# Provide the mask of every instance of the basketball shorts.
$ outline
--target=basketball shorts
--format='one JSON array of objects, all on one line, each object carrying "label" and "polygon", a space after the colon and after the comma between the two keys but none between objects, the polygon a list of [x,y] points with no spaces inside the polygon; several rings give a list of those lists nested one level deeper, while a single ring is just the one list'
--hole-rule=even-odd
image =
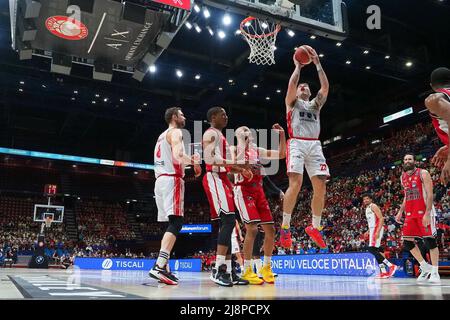
[{"label": "basketball shorts", "polygon": [[383,237],[384,231],[383,227],[382,226],[380,233],[380,234],[377,239],[375,234],[376,228],[369,228],[369,246],[379,248],[381,245],[381,241]]},{"label": "basketball shorts", "polygon": [[204,190],[207,196],[210,207],[211,220],[215,220],[220,219],[220,214],[235,214],[235,208],[233,198],[233,188],[230,182],[226,173],[207,172],[204,176],[202,181]]},{"label": "basketball shorts", "polygon": [[318,175],[331,176],[322,150],[321,142],[318,140],[289,139],[287,143],[287,152],[286,157],[287,173],[294,173],[303,174],[305,167],[309,177],[318,176]]},{"label": "basketball shorts", "polygon": [[240,214],[242,221],[246,223],[251,223],[256,222],[260,224],[266,224],[273,223],[273,219],[269,205],[267,200],[265,196],[263,188],[260,186],[254,187],[250,187],[238,185],[234,187],[234,199],[236,207]]},{"label": "basketball shorts", "polygon": [[154,190],[156,203],[158,210],[158,222],[165,222],[169,221],[169,215],[184,216],[184,189],[185,187],[183,178],[172,176],[161,176],[156,179]]},{"label": "basketball shorts", "polygon": [[403,227],[402,234],[403,237],[416,237],[420,238],[425,237],[434,237],[437,235],[436,222],[436,215],[434,209],[431,211],[430,224],[426,227],[423,226],[423,215],[406,216]]}]

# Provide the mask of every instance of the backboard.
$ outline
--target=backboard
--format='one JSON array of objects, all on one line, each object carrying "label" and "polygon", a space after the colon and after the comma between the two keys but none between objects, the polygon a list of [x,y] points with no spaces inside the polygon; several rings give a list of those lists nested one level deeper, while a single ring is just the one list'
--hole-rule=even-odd
[{"label": "backboard", "polygon": [[61,223],[63,222],[64,212],[64,206],[45,205],[41,204],[35,204],[34,207],[34,215],[33,220],[36,222],[45,222],[45,218],[48,216],[52,216],[53,218],[53,223]]},{"label": "backboard", "polygon": [[348,33],[347,12],[345,3],[341,0],[204,0],[205,4],[225,10],[246,16],[252,16],[261,19],[268,19],[280,24],[283,27],[300,31],[337,40],[343,40],[347,37]]}]

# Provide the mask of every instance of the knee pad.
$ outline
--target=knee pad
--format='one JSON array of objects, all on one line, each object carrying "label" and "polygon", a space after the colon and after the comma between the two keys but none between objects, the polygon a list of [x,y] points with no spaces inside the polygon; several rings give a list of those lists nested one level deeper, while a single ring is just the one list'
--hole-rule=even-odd
[{"label": "knee pad", "polygon": [[414,241],[406,240],[403,241],[403,246],[405,250],[409,252],[410,251],[416,246]]},{"label": "knee pad", "polygon": [[169,225],[166,231],[167,232],[169,232],[176,236],[177,236],[182,228],[183,222],[183,217],[179,216],[175,216],[171,215],[170,217],[169,215]]},{"label": "knee pad", "polygon": [[427,249],[430,250],[437,248],[437,242],[435,238],[430,237],[426,237],[425,239],[424,237],[424,243]]},{"label": "knee pad", "polygon": [[231,247],[231,237],[233,230],[235,226],[235,215],[233,214],[222,214],[221,217],[221,224],[218,236],[218,244],[221,245]]}]

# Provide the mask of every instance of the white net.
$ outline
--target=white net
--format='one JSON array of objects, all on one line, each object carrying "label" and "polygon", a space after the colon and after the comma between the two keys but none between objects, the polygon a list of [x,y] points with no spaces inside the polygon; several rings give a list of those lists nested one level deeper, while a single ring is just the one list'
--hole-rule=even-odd
[{"label": "white net", "polygon": [[275,45],[278,32],[281,30],[281,25],[265,20],[258,19],[253,17],[248,17],[242,21],[240,26],[241,34],[250,46],[250,54],[248,58],[250,63],[254,63],[258,65],[270,65],[275,64],[274,53],[276,49]]},{"label": "white net", "polygon": [[45,221],[46,228],[50,228],[51,226],[51,224],[53,220],[51,217],[47,217],[46,216]]}]

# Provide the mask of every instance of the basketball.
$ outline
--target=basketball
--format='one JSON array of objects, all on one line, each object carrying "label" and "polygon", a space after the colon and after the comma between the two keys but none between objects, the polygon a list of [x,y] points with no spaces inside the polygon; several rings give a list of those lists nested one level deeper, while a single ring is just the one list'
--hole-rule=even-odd
[{"label": "basketball", "polygon": [[311,64],[312,60],[309,53],[307,49],[308,46],[304,45],[303,45],[296,49],[295,54],[295,56],[294,54],[296,60],[303,65]]}]

